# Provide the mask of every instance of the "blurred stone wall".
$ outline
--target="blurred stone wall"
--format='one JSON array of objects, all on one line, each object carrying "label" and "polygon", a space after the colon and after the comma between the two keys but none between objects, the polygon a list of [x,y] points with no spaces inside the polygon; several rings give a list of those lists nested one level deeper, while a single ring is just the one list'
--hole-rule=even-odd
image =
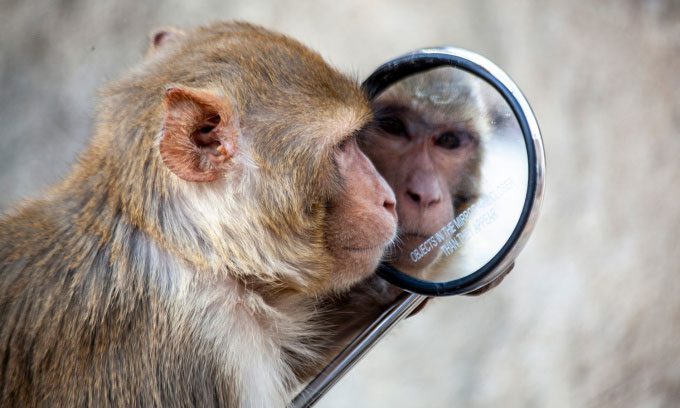
[{"label": "blurred stone wall", "polygon": [[93,1],[1,0],[0,11],[0,210],[23,197],[31,197],[63,176],[90,135],[96,89],[135,64],[144,53],[147,34],[155,27],[174,24],[186,27],[218,19],[246,19],[289,34],[321,52],[331,63],[361,79],[389,58],[422,46],[449,44],[477,51],[503,67],[525,92],[536,113],[544,135],[548,164],[546,199],[537,229],[513,271],[501,286],[482,298],[445,298],[430,303],[423,313],[403,323],[318,404],[322,407],[680,407],[680,91],[680,3],[673,0],[580,1],[526,0],[344,1],[199,1],[185,2]]}]

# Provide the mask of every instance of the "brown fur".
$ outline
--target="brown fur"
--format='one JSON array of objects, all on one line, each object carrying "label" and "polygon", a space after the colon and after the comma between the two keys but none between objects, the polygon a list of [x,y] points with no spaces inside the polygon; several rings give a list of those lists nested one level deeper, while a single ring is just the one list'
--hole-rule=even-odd
[{"label": "brown fur", "polygon": [[[356,84],[326,65],[319,56],[293,40],[247,24],[220,23],[186,32],[174,31],[153,38],[145,63],[102,92],[94,138],[67,179],[40,199],[26,203],[0,220],[0,406],[284,406],[302,375],[309,375],[319,364],[319,354],[331,348],[324,332],[323,297],[335,295],[368,275],[395,234],[393,194],[350,138],[370,120],[370,106]],[[342,162],[358,164],[357,173]],[[179,136],[194,135],[191,144]],[[215,125],[213,113],[222,119]]]}]

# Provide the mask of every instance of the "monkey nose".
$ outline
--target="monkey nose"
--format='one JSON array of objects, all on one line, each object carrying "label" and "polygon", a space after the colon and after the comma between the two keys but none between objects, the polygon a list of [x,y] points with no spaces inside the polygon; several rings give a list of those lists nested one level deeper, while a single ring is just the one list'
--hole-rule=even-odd
[{"label": "monkey nose", "polygon": [[409,189],[406,191],[406,195],[412,202],[416,203],[419,207],[423,208],[427,208],[437,204],[441,201],[441,196],[432,192],[423,191],[421,192],[416,192]]},{"label": "monkey nose", "polygon": [[378,205],[382,200],[382,206],[397,220],[396,203],[396,198],[395,193],[389,185],[386,180],[379,176],[379,183],[375,186],[378,190],[380,192],[378,196],[381,200],[377,202]]},{"label": "monkey nose", "polygon": [[389,197],[384,200],[383,205],[383,206],[390,214],[396,218],[397,217],[396,206],[396,201],[393,197]]}]

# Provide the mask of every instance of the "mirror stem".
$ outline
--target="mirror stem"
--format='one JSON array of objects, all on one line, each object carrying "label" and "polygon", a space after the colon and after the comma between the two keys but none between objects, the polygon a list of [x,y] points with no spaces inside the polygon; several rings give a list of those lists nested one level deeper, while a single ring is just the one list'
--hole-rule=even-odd
[{"label": "mirror stem", "polygon": [[405,292],[398,298],[369,326],[363,331],[346,347],[294,398],[289,406],[291,408],[306,408],[312,406],[363,357],[375,344],[379,340],[397,324],[418,307],[428,297]]}]

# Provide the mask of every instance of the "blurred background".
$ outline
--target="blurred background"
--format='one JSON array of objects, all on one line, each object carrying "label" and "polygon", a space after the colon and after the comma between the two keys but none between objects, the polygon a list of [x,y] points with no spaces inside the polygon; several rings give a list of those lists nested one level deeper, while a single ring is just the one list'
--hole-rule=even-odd
[{"label": "blurred background", "polygon": [[476,51],[506,70],[524,91],[542,127],[548,163],[546,198],[537,228],[511,274],[493,291],[478,298],[460,297],[433,300],[422,313],[402,323],[317,405],[328,407],[680,407],[680,137],[680,2],[674,0],[532,1],[471,0],[399,1],[168,1],[161,4],[124,0],[114,2],[1,0],[0,5],[0,208],[3,212],[16,200],[34,195],[62,178],[90,135],[96,89],[136,64],[144,53],[149,32],[162,25],[190,26],[220,19],[244,19],[289,34],[315,49],[341,70],[363,80],[381,63],[404,52],[430,45],[452,45]]}]

